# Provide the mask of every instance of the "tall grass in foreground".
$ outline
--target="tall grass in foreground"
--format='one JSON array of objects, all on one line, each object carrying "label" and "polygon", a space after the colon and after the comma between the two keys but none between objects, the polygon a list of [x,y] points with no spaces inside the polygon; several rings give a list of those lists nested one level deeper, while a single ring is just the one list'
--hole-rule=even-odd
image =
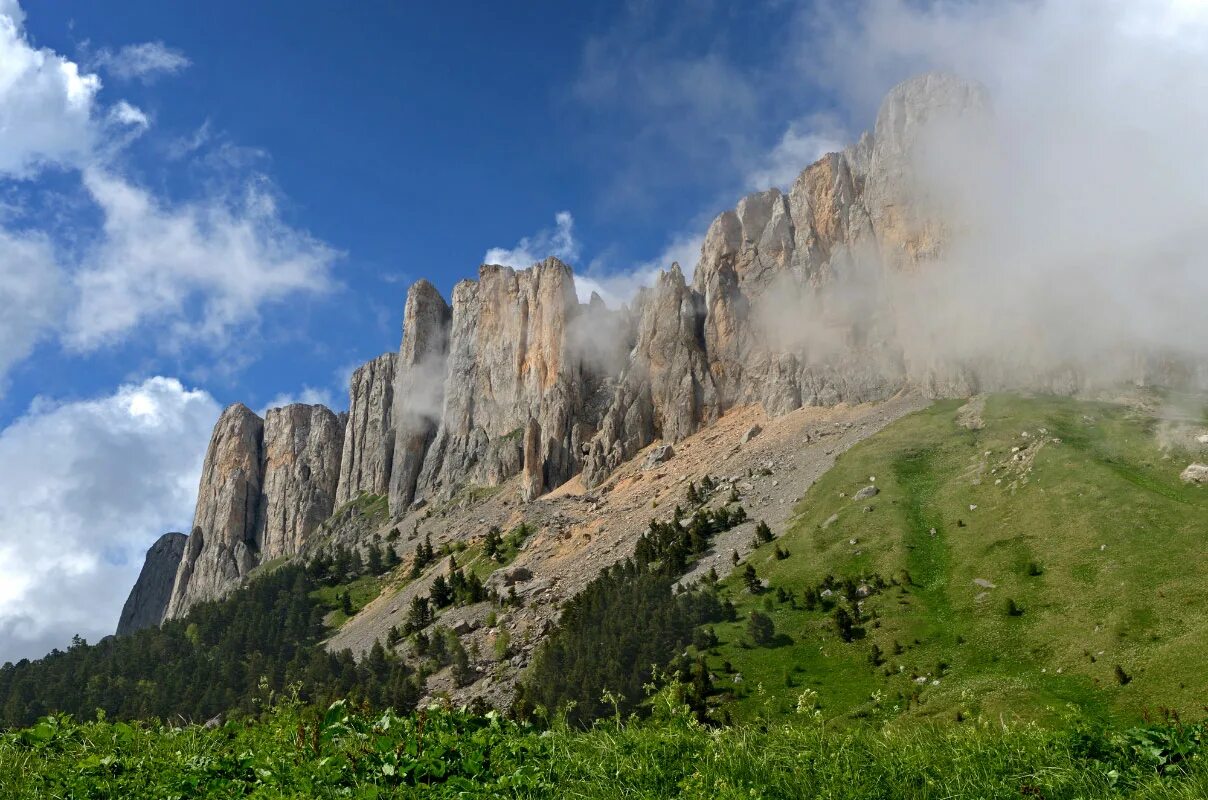
[{"label": "tall grass in foreground", "polygon": [[689,798],[1208,798],[1205,726],[1171,723],[1121,731],[1073,724],[1065,728],[1003,727],[974,722],[949,727],[912,726],[896,730],[829,727],[807,713],[788,721],[719,729],[704,728],[668,689],[655,698],[655,716],[647,722],[602,723],[584,732],[557,725],[546,731],[500,718],[435,707],[409,716],[360,713],[339,702],[323,712],[292,703],[277,704],[255,719],[234,720],[215,728],[75,721],[63,716],[45,718],[32,727],[0,735],[0,798],[357,797]]}]

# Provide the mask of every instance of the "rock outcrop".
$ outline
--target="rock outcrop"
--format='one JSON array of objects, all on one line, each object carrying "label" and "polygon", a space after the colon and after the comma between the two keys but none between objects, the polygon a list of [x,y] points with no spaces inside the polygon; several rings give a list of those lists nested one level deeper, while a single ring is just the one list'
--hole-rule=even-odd
[{"label": "rock outcrop", "polygon": [[266,414],[263,437],[262,494],[255,541],[258,559],[262,562],[298,553],[306,537],[331,515],[334,508],[344,432],[340,419],[329,409],[320,405],[293,404],[280,408],[270,409]]},{"label": "rock outcrop", "polygon": [[590,421],[583,418],[584,365],[570,346],[569,329],[578,308],[571,269],[552,257],[524,271],[490,264],[481,267],[478,281],[462,281],[454,288],[444,403],[439,426],[425,460],[417,484],[424,494],[449,496],[464,486],[496,485],[522,469],[525,427],[534,419],[540,430],[539,456],[544,485],[557,486],[579,470],[579,446],[593,430]]},{"label": "rock outcrop", "polygon": [[181,617],[196,603],[220,598],[241,583],[259,564],[299,552],[304,541],[333,512],[343,438],[343,421],[325,406],[298,404],[269,410],[265,421],[240,403],[226,408],[215,426],[203,468],[193,526],[177,570],[164,619]]},{"label": "rock outcrop", "polygon": [[122,609],[116,632],[118,636],[128,635],[142,629],[159,625],[163,618],[171,598],[176,573],[185,549],[187,538],[185,534],[178,532],[170,532],[162,535],[148,550],[139,576]]},{"label": "rock outcrop", "polygon": [[177,573],[165,618],[180,617],[195,603],[220,597],[241,580],[257,564],[255,535],[261,501],[263,420],[242,404],[235,404],[224,410],[215,427],[203,466],[192,530]]},{"label": "rock outcrop", "polygon": [[673,264],[671,270],[660,275],[653,289],[643,291],[636,302],[640,313],[636,344],[597,434],[589,443],[583,469],[585,484],[595,485],[619,465],[657,438],[678,441],[716,417],[721,410],[701,331],[704,315],[700,296],[688,287],[678,264]]},{"label": "rock outcrop", "polygon": [[410,288],[405,305],[402,341],[396,367],[393,420],[395,429],[392,467],[389,482],[389,506],[394,515],[403,515],[415,497],[419,478],[427,452],[438,429],[444,398],[451,310],[434,286],[426,280],[420,280]]},{"label": "rock outcrop", "polygon": [[354,370],[350,383],[348,416],[341,455],[339,478],[335,498],[336,507],[341,506],[363,493],[387,495],[389,491],[395,444],[394,416],[394,396],[398,353],[387,353]]}]

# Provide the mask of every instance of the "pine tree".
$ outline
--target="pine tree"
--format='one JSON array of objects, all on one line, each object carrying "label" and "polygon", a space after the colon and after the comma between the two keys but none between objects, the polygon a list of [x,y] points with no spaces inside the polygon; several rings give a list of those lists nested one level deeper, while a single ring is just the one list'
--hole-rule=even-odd
[{"label": "pine tree", "polygon": [[465,686],[473,681],[474,675],[467,652],[459,640],[453,637],[451,650],[452,676],[457,686]]},{"label": "pine tree", "polygon": [[500,549],[502,545],[502,539],[500,529],[496,526],[490,526],[484,540],[483,548],[483,552],[486,557],[492,559],[496,559],[500,554]]},{"label": "pine tree", "polygon": [[743,582],[748,591],[752,594],[759,594],[762,590],[762,584],[753,566],[748,563],[743,573]]},{"label": "pine tree", "polygon": [[453,591],[444,575],[442,574],[436,577],[432,585],[430,592],[430,596],[434,605],[438,608],[443,608],[449,605],[453,599]]},{"label": "pine tree", "polygon": [[754,645],[763,646],[771,643],[775,636],[774,624],[770,617],[760,611],[751,611],[748,618],[747,635]]},{"label": "pine tree", "polygon": [[383,564],[381,552],[376,546],[370,546],[368,550],[367,561],[367,568],[370,575],[380,575],[383,571]]},{"label": "pine tree", "polygon": [[851,642],[854,635],[854,621],[852,617],[844,607],[841,605],[836,607],[833,618],[836,630],[840,637],[845,642]]},{"label": "pine tree", "polygon": [[770,528],[765,521],[761,521],[756,525],[755,534],[757,540],[760,544],[771,542],[774,537]]}]

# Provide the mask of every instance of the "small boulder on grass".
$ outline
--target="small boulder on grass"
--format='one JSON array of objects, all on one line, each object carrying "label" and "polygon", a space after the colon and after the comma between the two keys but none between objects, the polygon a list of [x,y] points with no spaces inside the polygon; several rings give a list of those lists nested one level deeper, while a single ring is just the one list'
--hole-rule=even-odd
[{"label": "small boulder on grass", "polygon": [[1199,485],[1203,485],[1208,484],[1208,464],[1192,463],[1180,475],[1181,480],[1187,483]]},{"label": "small boulder on grass", "polygon": [[879,493],[879,489],[874,485],[869,485],[857,491],[853,497],[854,501],[866,500],[875,496]]}]

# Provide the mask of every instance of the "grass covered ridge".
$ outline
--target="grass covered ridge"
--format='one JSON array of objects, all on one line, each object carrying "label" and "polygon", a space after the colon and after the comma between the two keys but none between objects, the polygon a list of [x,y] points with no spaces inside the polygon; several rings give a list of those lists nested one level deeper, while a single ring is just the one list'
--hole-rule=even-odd
[{"label": "grass covered ridge", "polygon": [[[1178,480],[1191,455],[1159,449],[1156,419],[1128,407],[1063,399],[993,396],[986,402],[981,430],[961,426],[961,401],[942,402],[896,423],[848,452],[808,491],[790,528],[746,559],[768,588],[753,594],[744,587],[742,564],[723,586],[739,611],[738,622],[715,626],[719,642],[707,655],[728,713],[742,720],[769,709],[790,713],[808,689],[826,716],[1052,719],[1069,704],[1093,718],[1131,720],[1166,707],[1194,717],[1202,714],[1208,633],[1208,492]],[[777,636],[770,646],[751,646],[747,619],[754,610],[771,616]],[[849,642],[838,634],[836,608],[857,617]],[[878,487],[875,496],[857,500],[855,494],[868,485]],[[822,596],[810,611],[806,594],[811,589]]]}]

